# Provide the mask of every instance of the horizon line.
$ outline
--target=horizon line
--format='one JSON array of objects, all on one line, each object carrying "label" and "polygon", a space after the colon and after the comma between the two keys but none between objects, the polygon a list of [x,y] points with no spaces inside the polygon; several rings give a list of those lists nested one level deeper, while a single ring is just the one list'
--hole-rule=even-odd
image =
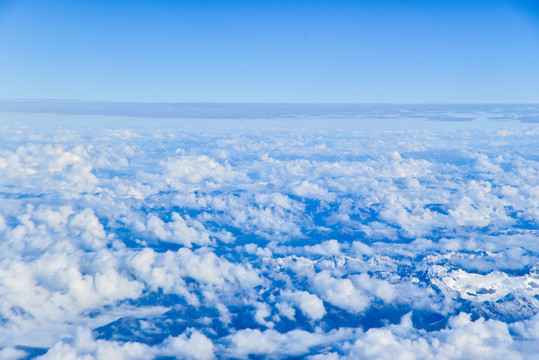
[{"label": "horizon line", "polygon": [[539,105],[539,102],[316,102],[294,101],[152,101],[120,100],[70,99],[25,98],[0,98],[0,102],[39,102],[62,103],[62,102],[71,103],[128,104],[215,104],[270,105],[359,105]]}]

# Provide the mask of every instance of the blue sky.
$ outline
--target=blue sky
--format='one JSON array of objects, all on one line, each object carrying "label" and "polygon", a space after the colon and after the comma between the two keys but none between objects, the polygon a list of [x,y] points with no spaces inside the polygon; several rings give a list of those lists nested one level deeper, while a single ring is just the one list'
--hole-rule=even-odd
[{"label": "blue sky", "polygon": [[319,102],[369,103],[378,102],[403,103],[539,103],[539,4],[529,1],[226,1],[0,1],[0,99],[64,99],[122,101],[179,102]]}]

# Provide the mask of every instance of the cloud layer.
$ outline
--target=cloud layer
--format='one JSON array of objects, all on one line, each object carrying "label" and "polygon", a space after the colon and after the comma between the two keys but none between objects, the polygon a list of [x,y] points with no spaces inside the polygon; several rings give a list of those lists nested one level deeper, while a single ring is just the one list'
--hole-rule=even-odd
[{"label": "cloud layer", "polygon": [[151,130],[21,128],[5,126],[0,135],[0,358],[15,359],[30,355],[50,359],[151,359],[161,356],[196,359],[299,356],[317,359],[395,358],[408,359],[512,358],[533,359],[539,352],[539,241],[539,130],[398,131],[240,130],[155,129]]}]

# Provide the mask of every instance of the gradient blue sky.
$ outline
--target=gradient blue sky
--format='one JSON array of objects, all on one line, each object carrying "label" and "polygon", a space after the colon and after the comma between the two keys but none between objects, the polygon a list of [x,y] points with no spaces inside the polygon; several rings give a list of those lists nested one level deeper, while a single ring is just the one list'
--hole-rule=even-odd
[{"label": "gradient blue sky", "polygon": [[471,103],[539,103],[539,1],[527,1],[221,1],[0,1],[0,98],[105,100],[111,101],[192,102],[310,102]]}]

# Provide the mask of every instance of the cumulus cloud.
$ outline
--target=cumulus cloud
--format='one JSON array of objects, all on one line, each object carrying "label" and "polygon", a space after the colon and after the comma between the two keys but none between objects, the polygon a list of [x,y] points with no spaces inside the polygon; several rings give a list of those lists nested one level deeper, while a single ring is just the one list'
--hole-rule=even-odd
[{"label": "cumulus cloud", "polygon": [[353,313],[357,313],[361,312],[367,308],[369,304],[369,300],[367,296],[354,286],[354,283],[349,279],[334,278],[328,271],[323,271],[320,273],[315,275],[312,281],[312,286],[316,293],[322,297],[326,301],[336,306],[347,310]]},{"label": "cumulus cloud", "polygon": [[222,165],[213,159],[205,155],[199,155],[197,156],[184,156],[177,158],[168,159],[166,163],[166,168],[169,182],[173,185],[177,186],[177,182],[183,182],[191,184],[197,184],[203,182],[211,182],[218,183],[247,180],[247,177],[243,174],[233,170],[230,165],[226,164]]},{"label": "cumulus cloud", "polygon": [[[283,299],[284,299],[289,301],[296,306],[309,318],[313,320],[320,320],[326,313],[326,311],[322,300],[318,296],[309,293],[305,291],[301,291],[293,292],[288,291],[282,295]],[[284,308],[282,311],[285,316],[289,317],[293,317],[293,311],[291,314],[289,308]]]},{"label": "cumulus cloud", "polygon": [[338,131],[259,129],[227,131],[188,129],[91,129],[86,131],[50,128],[32,131],[3,127],[0,160],[0,358],[21,358],[38,355],[46,359],[150,359],[169,356],[188,359],[305,357],[315,359],[395,358],[410,359],[510,358],[533,359],[538,350],[539,280],[537,230],[539,222],[539,163],[533,150],[539,133],[536,129],[445,131]]},{"label": "cumulus cloud", "polygon": [[332,340],[332,336],[325,336],[319,333],[311,333],[300,330],[293,330],[284,334],[270,329],[266,330],[262,332],[257,329],[246,329],[239,331],[235,334],[228,337],[227,340],[229,344],[226,352],[228,356],[239,358],[248,358],[249,355],[263,355],[267,358],[280,358],[284,356],[299,356],[308,354],[312,347],[323,345],[328,343]]}]

